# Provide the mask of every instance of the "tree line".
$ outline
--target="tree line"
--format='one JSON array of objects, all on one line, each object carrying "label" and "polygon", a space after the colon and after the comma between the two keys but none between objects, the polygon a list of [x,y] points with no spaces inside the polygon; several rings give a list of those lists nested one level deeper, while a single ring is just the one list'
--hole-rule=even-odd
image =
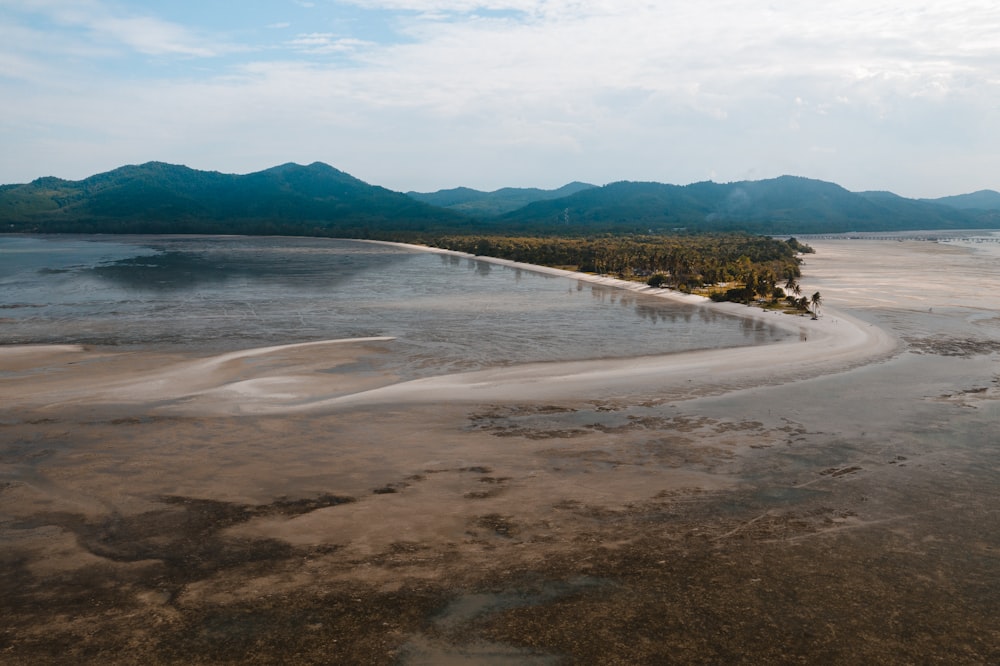
[{"label": "tree line", "polygon": [[538,237],[513,237],[494,235],[451,235],[422,240],[427,245],[479,255],[613,276],[625,279],[645,279],[651,286],[670,287],[685,291],[727,284],[730,288],[716,291],[716,300],[736,300],[748,302],[759,296],[770,298],[779,291],[784,298],[785,292],[778,286],[801,276],[799,254],[813,251],[793,238],[784,241],[764,236],[733,233],[729,234],[701,234],[666,236],[607,236],[587,238]]}]

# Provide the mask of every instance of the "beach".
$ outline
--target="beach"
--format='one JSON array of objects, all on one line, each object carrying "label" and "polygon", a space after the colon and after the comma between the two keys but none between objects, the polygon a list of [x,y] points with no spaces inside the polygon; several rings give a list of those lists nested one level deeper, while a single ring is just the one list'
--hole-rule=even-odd
[{"label": "beach", "polygon": [[4,566],[0,660],[4,663],[610,663],[988,663],[1000,660],[1000,518],[1000,280],[997,245],[909,240],[806,239],[816,250],[803,265],[802,287],[824,296],[820,318],[787,315],[551,269],[550,274],[684,300],[790,330],[791,340],[775,344],[650,356],[518,364],[411,379],[355,367],[395,344],[390,336],[308,342],[221,353],[95,349],[73,345],[0,348],[1,554]]}]

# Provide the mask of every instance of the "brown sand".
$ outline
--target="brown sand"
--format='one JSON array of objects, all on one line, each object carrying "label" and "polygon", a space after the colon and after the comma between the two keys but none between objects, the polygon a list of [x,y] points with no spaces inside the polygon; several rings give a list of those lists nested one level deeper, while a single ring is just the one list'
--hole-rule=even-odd
[{"label": "brown sand", "polygon": [[764,347],[616,361],[541,364],[400,382],[393,376],[328,372],[393,345],[387,338],[295,345],[209,357],[94,351],[71,347],[0,349],[0,555],[2,562],[0,662],[5,663],[862,663],[996,663],[1000,658],[1000,548],[998,436],[1000,417],[1000,282],[990,248],[894,241],[813,241],[802,284],[829,303],[819,321],[769,314],[800,332],[799,341]]}]

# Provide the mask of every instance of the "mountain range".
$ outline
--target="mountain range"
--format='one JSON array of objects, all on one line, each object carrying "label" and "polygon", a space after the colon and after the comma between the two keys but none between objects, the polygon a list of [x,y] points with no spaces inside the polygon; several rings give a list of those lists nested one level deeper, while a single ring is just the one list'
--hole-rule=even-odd
[{"label": "mountain range", "polygon": [[489,193],[465,187],[461,187],[429,193],[406,192],[411,197],[432,205],[447,208],[476,217],[487,218],[509,213],[537,201],[545,201],[564,198],[578,192],[597,187],[590,184],[578,182],[572,182],[557,189],[549,190],[534,188],[503,188]]},{"label": "mountain range", "polygon": [[367,183],[323,163],[282,165],[245,175],[203,171],[157,162],[122,167],[75,182],[47,176],[25,184],[0,186],[0,229],[7,232],[280,234],[382,238],[413,238],[430,234],[493,233],[582,235],[600,233],[668,233],[736,230],[770,234],[929,229],[1000,228],[1000,193],[990,190],[932,200],[909,199],[887,192],[851,192],[833,183],[792,176],[764,180],[727,183],[703,182],[683,186],[649,182],[620,182],[599,186],[575,182],[555,190],[509,187],[489,193],[461,187],[430,193],[400,193]]},{"label": "mountain range", "polygon": [[187,167],[156,162],[126,166],[79,181],[69,181],[51,177],[37,179],[28,184],[0,186],[0,229],[45,232],[161,233],[218,233],[377,236],[381,230],[420,231],[441,226],[460,229],[469,223],[467,216],[423,203],[403,194],[368,184],[330,166],[318,162],[308,165],[286,164],[244,175],[194,170]]}]

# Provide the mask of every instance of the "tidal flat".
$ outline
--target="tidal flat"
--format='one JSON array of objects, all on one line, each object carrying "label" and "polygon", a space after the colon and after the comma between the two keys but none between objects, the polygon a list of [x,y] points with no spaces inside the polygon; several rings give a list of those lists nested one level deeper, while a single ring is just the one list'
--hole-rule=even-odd
[{"label": "tidal flat", "polygon": [[78,346],[66,335],[42,345],[0,347],[0,663],[339,663],[394,664],[1000,663],[1000,300],[999,243],[807,238],[816,251],[803,266],[802,286],[821,291],[825,305],[819,322],[789,317],[801,334],[739,349],[694,349],[663,354],[602,353],[600,359],[534,359],[491,366],[487,355],[448,364],[440,374],[388,362],[397,339],[367,325],[352,340],[255,346],[242,352],[203,347]]}]

